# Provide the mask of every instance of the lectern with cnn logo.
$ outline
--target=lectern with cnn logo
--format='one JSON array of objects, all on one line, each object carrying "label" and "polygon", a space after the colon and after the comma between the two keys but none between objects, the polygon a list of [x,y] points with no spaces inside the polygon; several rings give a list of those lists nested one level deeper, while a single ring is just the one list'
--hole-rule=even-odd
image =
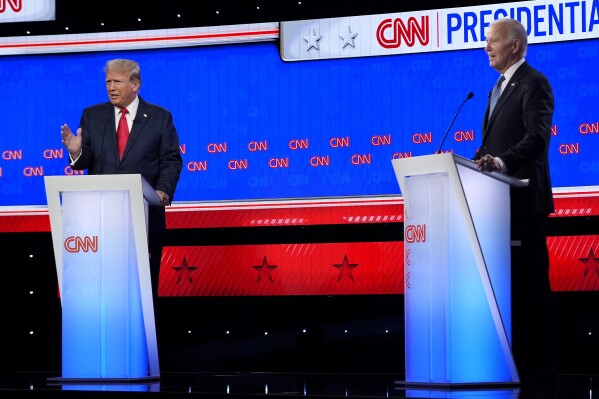
[{"label": "lectern with cnn logo", "polygon": [[518,385],[519,377],[511,350],[511,295],[510,186],[526,186],[528,183],[500,173],[481,173],[472,161],[451,153],[394,159],[392,163],[404,200],[405,363],[406,385],[418,387],[434,386],[499,385]]},{"label": "lectern with cnn logo", "polygon": [[45,176],[45,183],[62,308],[62,376],[51,379],[59,382],[96,381],[142,381],[158,379],[160,374],[159,368],[147,240],[147,206],[160,204],[157,194],[140,174],[126,175],[99,175]]}]

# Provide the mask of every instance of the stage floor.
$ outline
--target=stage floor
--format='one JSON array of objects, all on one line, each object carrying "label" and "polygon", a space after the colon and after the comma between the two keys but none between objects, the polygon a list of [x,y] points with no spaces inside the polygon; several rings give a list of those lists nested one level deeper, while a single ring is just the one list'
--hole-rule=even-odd
[{"label": "stage floor", "polygon": [[527,399],[535,398],[550,399],[593,399],[593,390],[598,390],[599,375],[560,375],[558,386],[539,385],[531,386],[525,385],[513,388],[477,389],[408,389],[401,383],[403,376],[388,374],[344,374],[240,373],[162,373],[159,381],[146,383],[90,384],[58,384],[49,380],[59,376],[55,373],[41,372],[32,373],[4,372],[0,374],[0,398],[92,398],[96,397],[119,398],[138,398],[142,396],[157,398],[215,398],[219,397],[240,398],[300,398],[412,398]]}]

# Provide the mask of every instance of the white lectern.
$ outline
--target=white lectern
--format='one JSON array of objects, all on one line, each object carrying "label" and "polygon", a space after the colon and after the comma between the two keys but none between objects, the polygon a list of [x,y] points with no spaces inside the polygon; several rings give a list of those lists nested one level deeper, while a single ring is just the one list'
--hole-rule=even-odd
[{"label": "white lectern", "polygon": [[405,358],[406,386],[518,385],[519,377],[511,351],[510,186],[525,186],[529,183],[498,173],[480,173],[473,161],[448,153],[408,158],[394,159],[392,163],[404,200],[405,346]]},{"label": "white lectern", "polygon": [[64,382],[95,381],[144,381],[158,379],[160,375],[158,357],[147,240],[147,204],[160,204],[157,194],[141,175],[78,175],[74,176],[46,176],[45,182],[62,309],[62,376],[51,380]]}]

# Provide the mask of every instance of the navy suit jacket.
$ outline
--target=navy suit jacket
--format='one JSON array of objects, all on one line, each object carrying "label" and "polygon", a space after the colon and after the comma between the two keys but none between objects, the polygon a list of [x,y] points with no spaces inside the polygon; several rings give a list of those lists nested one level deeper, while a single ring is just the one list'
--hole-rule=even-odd
[{"label": "navy suit jacket", "polygon": [[[114,106],[109,102],[94,105],[84,109],[79,126],[82,130],[82,152],[79,158],[72,164],[72,168],[78,170],[87,169],[89,174],[140,174],[156,189],[167,193],[172,202],[182,167],[178,135],[174,126],[172,114],[165,108],[146,102],[139,96],[139,105],[122,159],[119,159],[116,133],[115,113]],[[165,207],[160,206],[150,206],[148,210],[148,243],[153,296],[157,297],[162,248],[166,233]]]},{"label": "navy suit jacket", "polygon": [[139,106],[131,130],[122,160],[119,160],[117,144],[114,106],[109,102],[101,103],[84,109],[79,126],[82,130],[82,154],[72,166],[73,169],[88,169],[88,174],[140,174],[157,190],[163,191],[173,200],[182,167],[178,135],[174,126],[172,114],[164,108],[147,102],[139,96]]},{"label": "navy suit jacket", "polygon": [[507,167],[508,174],[520,179],[530,179],[527,197],[532,200],[532,211],[541,214],[548,214],[554,211],[548,156],[554,106],[552,89],[546,77],[525,61],[516,71],[506,86],[497,102],[492,114],[489,119],[489,106],[488,104],[483,123],[483,133],[482,146],[475,156],[475,160],[486,154],[501,158]]}]

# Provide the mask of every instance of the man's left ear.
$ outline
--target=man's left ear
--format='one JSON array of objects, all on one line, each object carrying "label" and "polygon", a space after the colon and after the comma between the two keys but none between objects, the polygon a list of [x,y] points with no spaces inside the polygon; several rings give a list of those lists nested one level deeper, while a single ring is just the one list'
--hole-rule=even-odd
[{"label": "man's left ear", "polygon": [[520,39],[516,39],[514,40],[513,49],[513,53],[515,54],[519,54],[520,52],[521,47],[521,43]]}]

